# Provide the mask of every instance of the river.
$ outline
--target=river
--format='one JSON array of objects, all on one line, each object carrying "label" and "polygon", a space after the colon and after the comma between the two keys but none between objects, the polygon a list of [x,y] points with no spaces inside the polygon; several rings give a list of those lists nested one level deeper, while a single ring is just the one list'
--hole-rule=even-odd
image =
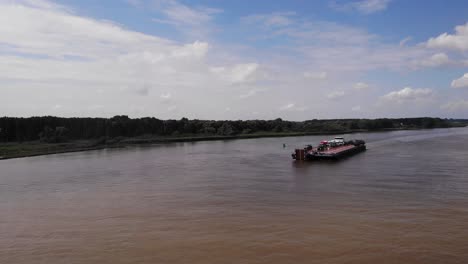
[{"label": "river", "polygon": [[443,129],[354,134],[344,137],[365,139],[369,150],[338,162],[294,162],[290,155],[294,147],[318,142],[331,136],[316,136],[181,143],[70,153],[0,161],[0,263],[10,264],[103,263],[321,263],[468,263],[468,128]]}]

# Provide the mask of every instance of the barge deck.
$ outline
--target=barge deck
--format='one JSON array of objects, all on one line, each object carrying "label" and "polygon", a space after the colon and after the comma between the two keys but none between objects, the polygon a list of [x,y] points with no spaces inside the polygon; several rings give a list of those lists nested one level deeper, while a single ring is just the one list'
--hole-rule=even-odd
[{"label": "barge deck", "polygon": [[345,142],[340,138],[336,138],[331,141],[322,141],[319,146],[315,148],[310,145],[302,149],[296,149],[292,155],[293,159],[298,160],[313,160],[330,159],[334,160],[338,159],[358,153],[366,150],[366,146],[364,140],[356,140]]}]

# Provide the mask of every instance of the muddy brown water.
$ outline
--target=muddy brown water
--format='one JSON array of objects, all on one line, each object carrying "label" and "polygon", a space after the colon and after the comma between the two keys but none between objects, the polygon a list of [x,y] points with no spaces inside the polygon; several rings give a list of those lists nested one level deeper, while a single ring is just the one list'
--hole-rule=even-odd
[{"label": "muddy brown water", "polygon": [[330,136],[273,138],[170,144],[52,155],[0,161],[0,264],[27,263],[311,263],[468,263],[468,128],[459,128],[344,135],[348,138],[364,138],[368,143],[368,151],[338,162],[305,163],[292,161],[290,155],[294,147],[317,142]]}]

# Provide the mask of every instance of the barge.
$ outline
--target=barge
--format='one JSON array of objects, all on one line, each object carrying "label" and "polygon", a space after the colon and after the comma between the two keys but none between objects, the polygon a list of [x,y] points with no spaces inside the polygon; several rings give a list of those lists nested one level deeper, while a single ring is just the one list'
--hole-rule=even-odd
[{"label": "barge", "polygon": [[328,141],[323,141],[316,147],[309,145],[304,148],[300,149],[295,149],[295,151],[292,155],[292,158],[296,160],[305,160],[307,161],[328,159],[331,160],[335,160],[355,154],[366,150],[365,141],[361,140],[356,140],[346,141],[341,137],[336,137],[332,140]]}]

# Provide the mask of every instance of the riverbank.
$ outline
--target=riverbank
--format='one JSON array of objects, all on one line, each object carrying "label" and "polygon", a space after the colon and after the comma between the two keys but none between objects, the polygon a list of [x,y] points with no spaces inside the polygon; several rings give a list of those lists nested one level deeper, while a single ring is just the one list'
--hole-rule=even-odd
[{"label": "riverbank", "polygon": [[[71,141],[64,143],[45,143],[38,141],[4,143],[0,144],[0,160],[44,155],[95,150],[109,148],[121,148],[133,145],[142,145],[159,144],[181,142],[209,141],[218,140],[228,140],[253,138],[272,137],[304,136],[311,135],[328,134],[326,133],[302,133],[293,132],[289,133],[263,133],[228,136],[190,136],[168,137],[147,137],[125,138],[123,137],[108,139]],[[345,133],[361,132],[363,131],[348,131]]]},{"label": "riverbank", "polygon": [[63,143],[45,143],[38,141],[3,143],[0,144],[0,160],[27,157],[55,154],[72,152],[76,152],[112,148],[122,148],[134,145],[145,145],[181,142],[211,141],[216,140],[229,140],[254,138],[304,136],[317,135],[348,134],[356,133],[379,132],[403,130],[423,130],[416,128],[406,129],[384,129],[376,131],[364,130],[331,131],[321,132],[271,132],[265,133],[243,134],[231,136],[189,136],[167,137],[153,137],[149,136],[145,137],[125,138],[122,137],[109,139],[89,140],[83,140],[71,141]]}]

